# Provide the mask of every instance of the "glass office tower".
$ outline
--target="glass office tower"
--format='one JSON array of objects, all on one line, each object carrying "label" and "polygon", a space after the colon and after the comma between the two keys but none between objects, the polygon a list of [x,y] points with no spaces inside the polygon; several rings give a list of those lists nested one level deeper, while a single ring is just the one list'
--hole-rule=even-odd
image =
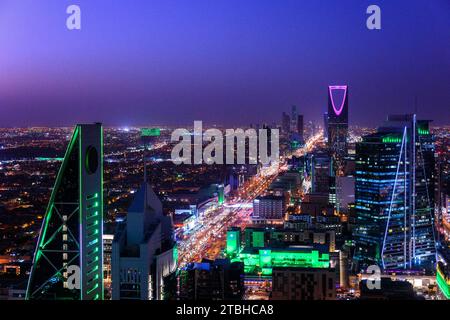
[{"label": "glass office tower", "polygon": [[390,116],[384,126],[378,129],[377,133],[365,137],[356,147],[355,205],[357,220],[357,226],[354,232],[356,241],[355,257],[363,267],[372,264],[378,264],[384,269],[419,269],[433,268],[436,261],[436,254],[434,234],[434,200],[433,196],[434,182],[434,147],[433,138],[429,130],[429,121],[417,121],[415,115],[403,115],[401,116]]}]

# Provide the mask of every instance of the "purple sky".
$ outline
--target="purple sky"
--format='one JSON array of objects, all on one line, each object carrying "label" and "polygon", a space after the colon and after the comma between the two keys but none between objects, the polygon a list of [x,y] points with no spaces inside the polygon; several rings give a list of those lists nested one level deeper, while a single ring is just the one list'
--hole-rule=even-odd
[{"label": "purple sky", "polygon": [[[321,120],[327,105],[327,85],[332,84],[349,84],[350,124],[378,125],[389,112],[413,112],[415,96],[419,99],[419,117],[433,119],[438,124],[450,124],[450,0],[440,0],[213,0],[0,0],[0,126],[72,125],[78,122],[100,121],[108,125],[190,124],[195,120],[233,125],[280,121],[282,111],[289,112],[291,104],[296,104],[307,120]],[[66,9],[69,4],[80,4],[82,11],[82,31],[68,31],[65,26]],[[382,31],[369,31],[366,27],[366,8],[371,4],[378,4],[382,10]]]}]

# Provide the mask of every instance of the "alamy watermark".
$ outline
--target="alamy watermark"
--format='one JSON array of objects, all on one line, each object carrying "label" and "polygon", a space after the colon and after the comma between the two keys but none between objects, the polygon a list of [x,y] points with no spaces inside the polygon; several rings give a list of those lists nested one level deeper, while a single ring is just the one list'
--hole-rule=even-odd
[{"label": "alamy watermark", "polygon": [[367,8],[366,13],[370,15],[367,19],[366,24],[366,25],[369,30],[381,30],[381,9],[379,6],[375,5],[371,5]]},{"label": "alamy watermark", "polygon": [[[178,142],[172,150],[171,155],[172,162],[177,165],[184,164],[206,164],[210,165],[215,164],[258,164],[267,165],[279,162],[279,130],[266,128],[257,130],[253,129],[225,129],[225,137],[222,130],[216,129],[209,129],[203,132],[203,126],[202,121],[194,121],[194,131],[191,133],[188,129],[180,128],[172,132],[171,139],[172,142]],[[203,143],[207,143],[204,149]]]},{"label": "alamy watermark", "polygon": [[367,268],[368,277],[366,283],[368,289],[371,290],[380,290],[381,288],[381,268],[376,265],[372,265]]},{"label": "alamy watermark", "polygon": [[[79,5],[72,4],[68,6],[65,12],[69,15],[66,20],[66,26],[68,30],[81,30],[81,9]],[[366,25],[369,30],[381,30],[381,8],[377,5],[369,5],[366,11],[366,14],[370,15],[366,21]]]},{"label": "alamy watermark", "polygon": [[76,5],[71,5],[67,7],[66,12],[69,15],[66,20],[66,26],[68,30],[81,30],[81,10],[80,6]]}]

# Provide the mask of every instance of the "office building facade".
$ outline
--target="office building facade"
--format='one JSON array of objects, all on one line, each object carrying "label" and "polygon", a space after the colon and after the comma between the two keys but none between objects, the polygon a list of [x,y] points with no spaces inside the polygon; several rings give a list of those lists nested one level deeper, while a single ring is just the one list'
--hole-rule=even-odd
[{"label": "office building facade", "polygon": [[177,249],[173,239],[172,222],[170,217],[163,214],[161,202],[148,183],[144,183],[136,195],[129,209],[125,223],[120,224],[117,228],[112,247],[112,300],[164,300],[164,279],[176,271],[177,263]]},{"label": "office building facade", "polygon": [[364,264],[378,264],[385,269],[396,269],[433,268],[436,258],[436,253],[434,233],[434,178],[433,174],[434,162],[434,151],[433,138],[429,130],[429,121],[417,121],[415,115],[404,116],[390,116],[384,126],[378,129],[377,133],[364,137],[362,142],[358,143],[356,149],[355,204],[357,223],[355,235],[357,245],[356,252],[356,258]]},{"label": "office building facade", "polygon": [[282,196],[266,196],[264,197],[259,197],[254,200],[253,204],[252,223],[257,224],[282,224],[284,220],[285,214],[285,198]]}]

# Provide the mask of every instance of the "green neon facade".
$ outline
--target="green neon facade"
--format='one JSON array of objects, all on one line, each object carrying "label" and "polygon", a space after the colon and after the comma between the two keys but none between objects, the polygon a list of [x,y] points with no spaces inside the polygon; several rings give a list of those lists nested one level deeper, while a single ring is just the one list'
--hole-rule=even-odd
[{"label": "green neon facade", "polygon": [[430,134],[429,122],[427,121],[419,121],[418,120],[417,125],[418,134],[422,136],[425,136]]},{"label": "green neon facade", "polygon": [[402,143],[402,136],[395,136],[391,135],[389,136],[383,137],[382,140],[383,143]]},{"label": "green neon facade", "polygon": [[66,300],[103,300],[103,240],[103,131],[101,124],[77,125],[68,146],[53,189],[50,198],[41,229],[26,292],[26,299],[31,300],[61,299]]},{"label": "green neon facade", "polygon": [[418,131],[419,135],[429,135],[430,133],[428,129],[420,129],[419,127]]},{"label": "green neon facade", "polygon": [[252,239],[253,247],[256,248],[261,248],[265,247],[265,232],[263,231],[253,231],[252,234]]},{"label": "green neon facade", "polygon": [[263,249],[252,252],[241,252],[231,261],[239,261],[244,263],[244,270],[246,274],[255,274],[260,273],[267,276],[272,275],[272,268],[277,267],[288,267],[311,268],[329,268],[330,264],[330,259],[329,254],[321,253],[317,250],[305,251],[297,251],[286,249],[287,250],[279,249]]},{"label": "green neon facade", "polygon": [[240,249],[240,229],[235,228],[231,228],[227,233],[226,251],[227,255],[235,255],[239,253]]},{"label": "green neon facade", "polygon": [[159,137],[161,134],[161,129],[159,128],[142,128],[141,131],[141,136],[144,137]]},{"label": "green neon facade", "polygon": [[450,300],[450,278],[446,277],[440,266],[438,266],[437,271],[436,277],[439,288],[445,297]]},{"label": "green neon facade", "polygon": [[[244,272],[247,274],[260,274],[264,276],[272,276],[272,268],[277,267],[321,268],[330,268],[330,255],[327,253],[322,253],[315,249],[311,248],[282,248],[276,249],[262,248],[264,245],[264,238],[261,239],[261,233],[264,237],[264,231],[255,231],[252,236],[254,248],[241,250],[240,243],[235,240],[240,236],[240,231],[232,229],[227,232],[227,254],[231,259],[232,262],[244,262]],[[256,243],[259,247],[255,246]]]},{"label": "green neon facade", "polygon": [[224,193],[224,185],[219,185],[218,188],[218,203],[219,205],[223,205],[225,200]]}]

